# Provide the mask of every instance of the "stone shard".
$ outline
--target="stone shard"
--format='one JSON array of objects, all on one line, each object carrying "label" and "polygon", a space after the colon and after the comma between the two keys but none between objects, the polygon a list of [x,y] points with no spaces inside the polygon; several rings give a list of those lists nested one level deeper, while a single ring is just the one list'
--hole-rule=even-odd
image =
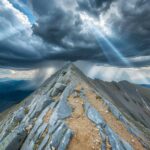
[{"label": "stone shard", "polygon": [[27,134],[23,125],[22,125],[18,127],[5,137],[1,143],[0,141],[0,150],[12,150],[12,148],[15,150],[21,149],[20,148],[23,143],[25,138],[26,138]]},{"label": "stone shard", "polygon": [[53,148],[58,149],[58,147],[67,129],[67,127],[63,122],[57,129],[54,133],[51,138],[51,142],[50,143],[51,147],[55,147]]},{"label": "stone shard", "polygon": [[25,116],[25,110],[22,106],[16,113],[15,111],[14,118],[15,121],[21,122],[22,120]]},{"label": "stone shard", "polygon": [[91,120],[97,125],[99,125],[103,127],[106,125],[105,121],[104,120],[95,108],[90,105],[90,103],[86,102],[85,102],[84,106],[87,117]]},{"label": "stone shard", "polygon": [[104,149],[106,148],[106,135],[109,139],[109,141],[111,145],[112,149],[113,150],[133,150],[132,146],[128,143],[126,142],[113,131],[106,123],[103,118],[95,108],[90,105],[90,103],[85,102],[85,106],[84,106],[87,117],[95,123],[98,127],[100,131],[100,133],[102,140],[102,144],[101,148]]},{"label": "stone shard", "polygon": [[64,119],[70,116],[72,111],[72,109],[69,105],[67,101],[67,97],[71,94],[74,88],[74,87],[71,83],[70,86],[69,84],[63,92],[60,98],[60,100],[53,114],[52,115],[50,120],[52,124],[55,124],[56,121],[60,119]]},{"label": "stone shard", "polygon": [[56,83],[52,90],[51,91],[51,96],[56,96],[60,93],[65,89],[66,85],[62,83]]},{"label": "stone shard", "polygon": [[72,136],[73,136],[73,133],[69,128],[64,135],[64,136],[61,143],[59,145],[58,150],[66,150],[68,145],[70,141]]},{"label": "stone shard", "polygon": [[133,150],[132,146],[128,143],[125,141],[120,137],[108,126],[106,126],[105,129],[106,135],[108,136],[112,149],[113,150]]}]

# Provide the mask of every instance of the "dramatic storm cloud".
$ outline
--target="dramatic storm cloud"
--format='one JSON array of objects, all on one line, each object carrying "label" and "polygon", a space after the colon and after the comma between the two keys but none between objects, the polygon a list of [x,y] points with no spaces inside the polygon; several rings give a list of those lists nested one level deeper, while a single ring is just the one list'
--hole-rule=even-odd
[{"label": "dramatic storm cloud", "polygon": [[126,67],[126,68],[143,67],[150,66],[150,8],[149,10],[150,0],[73,0],[58,0],[60,1],[52,0],[0,0],[0,66],[4,68],[29,69],[37,69],[50,66],[54,67],[59,65],[55,65],[54,61],[60,63],[68,61],[78,61],[81,63],[84,61],[99,65],[108,65],[114,67]]},{"label": "dramatic storm cloud", "polygon": [[[150,61],[144,58],[146,55],[150,55],[150,48],[149,44],[150,40],[150,11],[149,7],[150,1],[146,0],[104,0],[100,1],[96,0],[77,0],[73,1],[65,0],[54,1],[44,0],[21,1],[16,0],[14,1],[2,0],[0,3],[0,12],[1,10],[0,19],[1,22],[0,27],[0,65],[5,66],[22,67],[29,68],[41,66],[46,63],[53,60],[71,61],[82,60],[94,61],[98,63],[106,63],[117,66],[123,65],[122,58],[116,57],[116,53],[113,52],[107,42],[103,40],[103,36],[95,34],[94,27],[106,37],[123,57],[136,65],[144,66],[149,65]],[[140,61],[138,61],[138,57],[140,57]]]}]

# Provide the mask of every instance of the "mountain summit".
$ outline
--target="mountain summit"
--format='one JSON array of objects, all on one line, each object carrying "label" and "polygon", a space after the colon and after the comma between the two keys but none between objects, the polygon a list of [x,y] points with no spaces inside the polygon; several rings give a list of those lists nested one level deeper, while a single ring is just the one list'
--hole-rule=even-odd
[{"label": "mountain summit", "polygon": [[19,104],[15,106],[8,111],[1,114],[0,131],[0,150],[79,150],[100,150],[98,149],[107,150],[111,149],[114,150],[139,150],[150,149],[150,89],[141,87],[130,83],[126,81],[118,82],[120,83],[112,82],[111,83],[98,80],[93,80],[87,77],[73,64],[67,64],[60,70],[50,77],[41,87]]}]

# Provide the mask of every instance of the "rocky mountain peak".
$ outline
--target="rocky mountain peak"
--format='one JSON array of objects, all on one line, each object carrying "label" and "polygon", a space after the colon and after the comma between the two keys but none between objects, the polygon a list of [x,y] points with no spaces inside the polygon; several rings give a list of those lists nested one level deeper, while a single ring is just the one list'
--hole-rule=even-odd
[{"label": "rocky mountain peak", "polygon": [[[21,103],[16,106],[8,113],[4,113],[5,117],[4,116],[0,123],[0,150],[77,150],[97,150],[101,149],[103,150],[107,149],[118,150],[141,150],[150,148],[149,137],[149,129],[144,124],[140,117],[134,118],[137,110],[131,111],[131,109],[120,109],[121,107],[125,108],[129,103],[137,107],[136,103],[134,103],[135,99],[131,92],[127,91],[125,86],[117,83],[107,83],[98,80],[94,81],[88,78],[73,64],[69,63],[53,75],[38,89]],[[149,119],[149,105],[147,102],[147,94],[135,93],[137,101],[144,105],[145,113],[142,108],[140,112],[143,116],[141,117]],[[134,86],[132,86],[130,90],[134,90]],[[127,103],[123,102],[126,97]],[[112,97],[113,93],[116,97]],[[140,98],[143,98],[141,103]]]}]

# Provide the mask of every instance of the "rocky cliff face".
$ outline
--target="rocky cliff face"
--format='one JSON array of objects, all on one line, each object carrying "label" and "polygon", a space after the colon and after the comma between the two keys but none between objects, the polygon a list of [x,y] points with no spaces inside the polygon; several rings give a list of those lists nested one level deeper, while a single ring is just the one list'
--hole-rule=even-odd
[{"label": "rocky cliff face", "polygon": [[0,124],[0,150],[67,150],[65,149],[74,150],[98,150],[100,149],[105,150],[109,149],[116,150],[134,150],[150,149],[149,136],[150,130],[149,126],[150,112],[149,106],[150,103],[149,90],[138,87],[125,82],[121,83],[108,83],[97,80],[92,80],[83,75],[80,70],[71,64],[65,66],[45,82],[40,88],[27,98],[23,102],[16,106],[8,112],[3,114]]}]

